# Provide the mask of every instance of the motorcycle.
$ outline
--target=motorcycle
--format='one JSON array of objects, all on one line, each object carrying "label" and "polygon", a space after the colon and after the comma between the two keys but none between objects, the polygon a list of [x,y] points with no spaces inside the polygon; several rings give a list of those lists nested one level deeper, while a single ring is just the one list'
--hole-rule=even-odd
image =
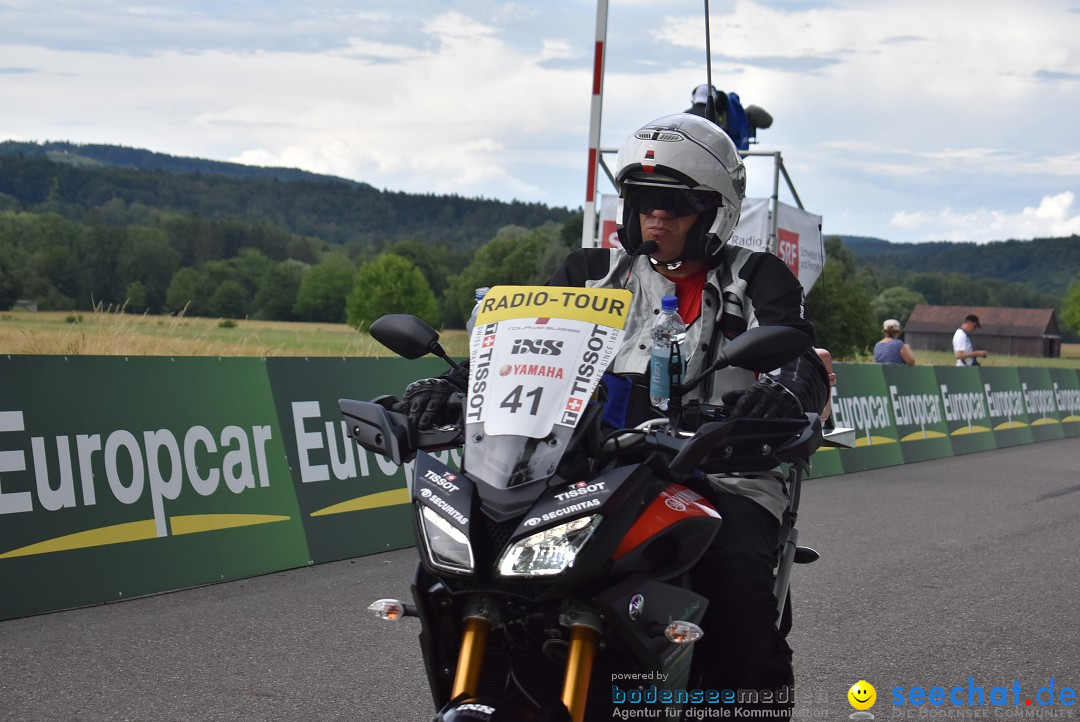
[{"label": "motorcycle", "polygon": [[[631,292],[619,289],[493,287],[484,298],[471,334],[468,392],[453,399],[460,409],[458,422],[422,432],[410,424],[394,396],[339,401],[351,436],[359,446],[401,463],[414,461],[410,490],[420,557],[412,585],[413,604],[382,598],[368,608],[391,622],[409,616],[421,619],[420,643],[438,720],[571,720],[611,718],[620,708],[675,707],[715,702],[690,689],[690,659],[708,601],[689,587],[688,573],[708,547],[723,520],[707,499],[705,474],[788,468],[789,505],[783,519],[775,578],[778,626],[785,621],[792,564],[815,561],[818,552],[798,545],[797,519],[802,477],[823,437],[817,414],[800,419],[725,418],[723,408],[683,399],[707,374],[730,365],[763,372],[776,368],[810,347],[806,335],[787,327],[755,327],[726,343],[722,354],[697,378],[683,382],[677,346],[671,364],[672,396],[667,413],[634,428],[608,429],[603,425],[602,378],[620,344]],[[454,366],[434,330],[415,317],[395,314],[377,319],[370,334],[400,356],[413,359],[432,353]],[[460,470],[436,460],[433,452],[462,448]]]}]

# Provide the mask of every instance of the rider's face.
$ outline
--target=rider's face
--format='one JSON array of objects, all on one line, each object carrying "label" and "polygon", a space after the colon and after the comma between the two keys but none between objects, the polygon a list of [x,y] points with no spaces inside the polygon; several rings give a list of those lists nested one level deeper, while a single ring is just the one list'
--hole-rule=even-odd
[{"label": "rider's face", "polygon": [[697,220],[700,214],[676,216],[669,211],[657,208],[652,210],[648,214],[639,213],[640,228],[643,241],[654,241],[658,246],[658,250],[650,255],[659,261],[673,260],[678,258],[684,251],[688,232]]}]

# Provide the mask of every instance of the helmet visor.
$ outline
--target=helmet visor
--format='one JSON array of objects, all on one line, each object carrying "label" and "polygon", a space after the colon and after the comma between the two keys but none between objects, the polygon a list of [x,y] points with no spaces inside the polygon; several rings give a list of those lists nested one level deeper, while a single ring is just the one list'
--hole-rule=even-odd
[{"label": "helmet visor", "polygon": [[649,187],[636,188],[632,186],[628,188],[624,202],[637,213],[647,215],[656,210],[663,210],[671,217],[683,217],[702,213],[719,205],[717,201],[705,194],[700,194],[684,189]]}]

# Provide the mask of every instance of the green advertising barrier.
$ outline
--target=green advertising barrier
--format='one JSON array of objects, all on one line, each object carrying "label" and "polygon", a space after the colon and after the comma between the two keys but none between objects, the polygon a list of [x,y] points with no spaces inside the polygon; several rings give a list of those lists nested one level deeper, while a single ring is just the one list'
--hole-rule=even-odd
[{"label": "green advertising barrier", "polygon": [[313,563],[359,556],[409,546],[414,543],[406,478],[411,476],[411,464],[398,468],[386,457],[363,450],[349,438],[337,404],[342,397],[365,401],[383,394],[400,396],[407,383],[420,377],[437,375],[446,371],[446,364],[434,358],[411,361],[383,358],[326,359],[270,358],[266,361],[278,417],[285,434],[285,444],[292,466],[295,489]]},{"label": "green advertising barrier", "polygon": [[807,478],[820,478],[831,476],[839,475],[844,473],[840,452],[839,448],[831,447],[821,447],[811,456],[811,468]]},{"label": "green advertising barrier", "polygon": [[1053,368],[1049,370],[1054,394],[1054,401],[1060,415],[1063,435],[1067,437],[1080,436],[1080,372],[1070,369]]},{"label": "green advertising barrier", "polygon": [[979,371],[992,428],[999,448],[1030,443],[1035,440],[1024,405],[1022,388],[1018,370],[1014,368],[996,367],[979,367]]},{"label": "green advertising barrier", "polygon": [[878,365],[862,364],[833,364],[837,377],[837,383],[832,389],[833,418],[837,426],[854,428],[856,432],[856,447],[838,450],[844,472],[860,471],[905,463],[899,441],[899,437],[891,409],[890,397],[882,367]]},{"label": "green advertising barrier", "polygon": [[[413,544],[405,470],[348,442],[337,404],[341,396],[364,400],[387,393],[398,395],[410,380],[443,372],[445,365],[435,359],[301,359],[0,356],[0,578],[0,620],[116,600],[378,552]],[[883,367],[869,364],[836,364],[838,379],[832,398],[835,424],[857,429],[857,447],[815,453],[812,478],[850,472],[959,453],[1080,434],[1080,377],[1073,369]],[[447,453],[441,459],[455,465],[459,459]]]},{"label": "green advertising barrier", "polygon": [[1035,441],[1051,440],[1063,438],[1064,434],[1062,428],[1061,417],[1056,404],[1053,384],[1048,368],[1019,368],[1017,370],[1020,381],[1024,408],[1028,418],[1032,436]]},{"label": "green advertising barrier", "polygon": [[938,366],[933,367],[942,401],[946,425],[954,454],[963,454],[996,449],[997,443],[988,412],[979,369],[975,367],[956,367]]},{"label": "green advertising barrier", "polygon": [[943,408],[943,403],[933,368],[924,366],[911,368],[897,365],[886,365],[881,367],[887,386],[894,421],[904,461],[908,463],[950,457],[953,452]]},{"label": "green advertising barrier", "polygon": [[0,358],[0,573],[0,619],[21,616],[254,575],[307,564],[309,555],[282,437],[272,402],[265,364],[260,359],[65,357],[28,356]]}]

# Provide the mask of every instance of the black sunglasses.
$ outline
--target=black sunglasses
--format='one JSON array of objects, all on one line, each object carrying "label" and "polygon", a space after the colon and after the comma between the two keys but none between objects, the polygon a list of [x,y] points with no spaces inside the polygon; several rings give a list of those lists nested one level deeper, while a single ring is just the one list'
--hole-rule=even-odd
[{"label": "black sunglasses", "polygon": [[647,215],[656,210],[663,210],[669,215],[675,217],[683,217],[701,213],[705,211],[710,207],[699,197],[691,191],[680,189],[656,188],[638,189],[629,194],[626,200],[629,205],[640,214]]}]

